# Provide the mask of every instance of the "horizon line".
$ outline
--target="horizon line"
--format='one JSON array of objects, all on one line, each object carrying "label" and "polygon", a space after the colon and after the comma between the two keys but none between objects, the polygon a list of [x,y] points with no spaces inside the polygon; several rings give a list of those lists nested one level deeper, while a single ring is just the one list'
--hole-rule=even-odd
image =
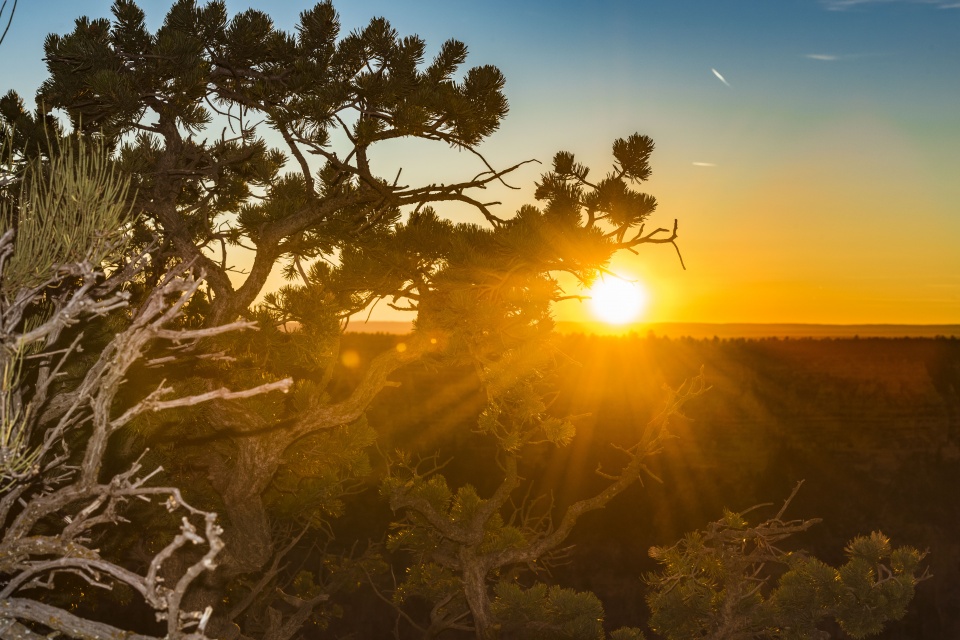
[{"label": "horizon line", "polygon": [[[927,324],[911,323],[813,323],[791,322],[771,323],[749,322],[640,322],[621,325],[611,325],[594,321],[557,321],[554,328],[559,334],[581,333],[599,335],[638,335],[651,334],[658,337],[729,338],[771,338],[780,337],[803,338],[824,338],[883,337],[888,338],[941,337],[960,337],[960,323],[931,323]],[[372,333],[406,334],[412,331],[412,321],[370,321],[361,323],[350,323],[345,333],[367,334]]]}]

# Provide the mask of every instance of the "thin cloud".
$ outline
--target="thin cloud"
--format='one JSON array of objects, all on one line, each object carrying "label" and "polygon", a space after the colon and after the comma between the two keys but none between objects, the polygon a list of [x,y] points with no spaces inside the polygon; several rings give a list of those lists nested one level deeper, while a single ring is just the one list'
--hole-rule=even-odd
[{"label": "thin cloud", "polygon": [[803,58],[823,62],[844,61],[868,58],[886,57],[891,54],[878,52],[873,53],[865,52],[859,53],[834,54],[822,53],[813,53],[803,54]]},{"label": "thin cloud", "polygon": [[713,167],[718,166],[714,163],[708,162],[695,162],[697,161],[691,163],[695,166],[702,167]]},{"label": "thin cloud", "polygon": [[716,69],[712,68],[711,69],[712,73],[725,85],[728,87],[732,86],[727,82],[727,81]]},{"label": "thin cloud", "polygon": [[835,11],[842,11],[870,5],[900,3],[929,5],[941,9],[955,9],[960,8],[960,3],[955,0],[821,0],[821,2],[828,10]]}]

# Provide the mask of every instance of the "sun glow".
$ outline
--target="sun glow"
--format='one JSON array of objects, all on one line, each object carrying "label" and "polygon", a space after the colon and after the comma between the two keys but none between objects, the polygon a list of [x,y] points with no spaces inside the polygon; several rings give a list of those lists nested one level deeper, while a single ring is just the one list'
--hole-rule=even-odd
[{"label": "sun glow", "polygon": [[590,297],[589,306],[592,313],[596,318],[609,324],[620,325],[638,320],[646,309],[648,298],[647,291],[640,282],[634,281],[621,277],[611,275],[600,278],[588,292]]}]

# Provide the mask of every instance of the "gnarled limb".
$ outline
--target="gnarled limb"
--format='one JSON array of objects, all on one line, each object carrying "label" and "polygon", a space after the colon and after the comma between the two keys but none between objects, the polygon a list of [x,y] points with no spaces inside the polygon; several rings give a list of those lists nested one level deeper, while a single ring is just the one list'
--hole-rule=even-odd
[{"label": "gnarled limb", "polygon": [[[4,292],[0,325],[7,347],[0,352],[3,367],[8,373],[2,391],[4,418],[3,482],[0,486],[0,577],[0,637],[33,637],[39,628],[81,639],[147,637],[82,617],[49,603],[30,598],[36,588],[56,588],[66,573],[106,590],[123,583],[143,598],[166,624],[166,639],[202,638],[212,611],[183,609],[182,600],[200,575],[215,568],[223,543],[216,513],[193,508],[175,487],[151,485],[160,468],[144,475],[140,460],[103,482],[101,476],[110,436],[141,413],[195,404],[217,398],[242,398],[291,387],[290,379],[239,391],[222,390],[160,400],[172,391],[164,387],[124,408],[117,395],[130,369],[159,338],[183,344],[194,343],[208,334],[250,328],[242,323],[222,329],[180,331],[169,328],[201,282],[185,274],[186,265],[172,270],[134,313],[128,327],[117,334],[73,386],[63,389],[62,402],[53,408],[47,403],[49,386],[60,378],[64,364],[79,353],[79,337],[61,349],[57,344],[64,328],[93,322],[103,314],[127,307],[129,297],[118,288],[126,283],[108,279],[89,262],[61,265],[40,287]],[[138,573],[90,546],[94,535],[123,521],[124,506],[132,499],[153,500],[160,498],[168,511],[185,510],[178,534],[150,560],[146,572]],[[74,283],[64,296],[53,300],[53,311],[38,322],[24,322],[31,297],[35,300],[49,287],[64,286],[65,281]],[[163,581],[167,563],[191,547],[204,551],[170,582]],[[0,256],[9,256],[15,249],[13,233],[0,234]],[[29,461],[29,468],[16,472],[16,455]],[[28,360],[22,355],[27,349],[34,351]],[[99,287],[102,298],[92,296]],[[0,258],[0,278],[5,262]],[[29,376],[32,367],[40,374]]]}]

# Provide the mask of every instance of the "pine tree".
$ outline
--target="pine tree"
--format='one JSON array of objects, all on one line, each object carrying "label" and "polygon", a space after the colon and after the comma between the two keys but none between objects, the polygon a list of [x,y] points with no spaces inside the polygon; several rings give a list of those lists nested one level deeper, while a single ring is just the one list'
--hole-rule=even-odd
[{"label": "pine tree", "polygon": [[751,526],[745,513],[726,512],[723,518],[701,531],[691,532],[670,548],[651,547],[650,555],[662,565],[662,570],[646,577],[650,592],[647,598],[652,614],[650,626],[668,640],[695,638],[730,640],[738,638],[781,638],[786,640],[835,637],[822,627],[831,620],[853,639],[879,634],[887,622],[903,618],[917,584],[927,576],[919,567],[924,554],[911,547],[892,548],[889,539],[879,532],[853,539],[845,549],[848,561],[837,569],[805,553],[782,550],[782,541],[817,524],[820,520],[784,520],[784,514],[800,484],[774,516]]},{"label": "pine tree", "polygon": [[[31,114],[12,93],[0,101],[3,122],[14,131],[19,158],[57,156],[43,129],[54,125],[51,109],[66,111],[74,132],[104,141],[131,180],[130,203],[140,215],[134,231],[138,249],[145,248],[152,230],[158,231],[163,244],[150,250],[157,268],[144,274],[148,285],[159,282],[165,266],[184,262],[210,284],[185,312],[195,322],[212,327],[242,315],[260,320],[265,330],[251,341],[220,343],[240,364],[194,368],[179,380],[187,388],[210,386],[222,379],[249,385],[292,374],[297,381],[289,402],[218,403],[216,411],[177,415],[172,432],[214,438],[216,444],[191,453],[187,438],[173,456],[203,464],[208,492],[227,518],[219,585],[205,599],[240,577],[268,566],[281,548],[270,523],[269,490],[302,445],[337,431],[339,441],[366,442],[355,425],[394,369],[424,357],[469,358],[486,366],[543,338],[551,328],[549,304],[563,296],[553,275],[565,271],[588,283],[616,250],[651,242],[673,242],[677,229],[639,233],[656,204],[654,198],[629,189],[628,182],[647,178],[653,143],[639,134],[615,143],[616,171],[594,185],[571,154],[559,154],[537,193],[551,203],[542,211],[527,206],[508,220],[474,194],[521,165],[494,170],[477,149],[507,114],[503,75],[491,65],[460,71],[468,53],[464,44],[448,40],[429,64],[424,62],[425,43],[416,36],[402,37],[382,18],[344,36],[330,2],[301,13],[295,34],[279,31],[265,13],[249,10],[228,18],[223,2],[176,1],[156,33],[146,30],[143,11],[129,0],[116,1],[112,20],[80,18],[72,34],[49,36],[44,48],[50,75],[38,91],[38,110]],[[391,350],[373,360],[349,397],[333,397],[328,389],[338,357],[339,332],[349,315],[383,299],[417,313],[417,331],[404,352]],[[422,138],[474,154],[481,169],[472,179],[447,184],[403,185],[397,176],[376,176],[370,162],[379,142],[404,137]],[[278,261],[297,283],[268,297],[260,309],[250,309]],[[452,224],[431,207],[454,201],[474,206],[483,224]],[[235,286],[231,255],[240,246],[254,249],[250,272]],[[267,145],[264,127],[283,145],[281,150]],[[298,331],[282,333],[292,320]]]}]

